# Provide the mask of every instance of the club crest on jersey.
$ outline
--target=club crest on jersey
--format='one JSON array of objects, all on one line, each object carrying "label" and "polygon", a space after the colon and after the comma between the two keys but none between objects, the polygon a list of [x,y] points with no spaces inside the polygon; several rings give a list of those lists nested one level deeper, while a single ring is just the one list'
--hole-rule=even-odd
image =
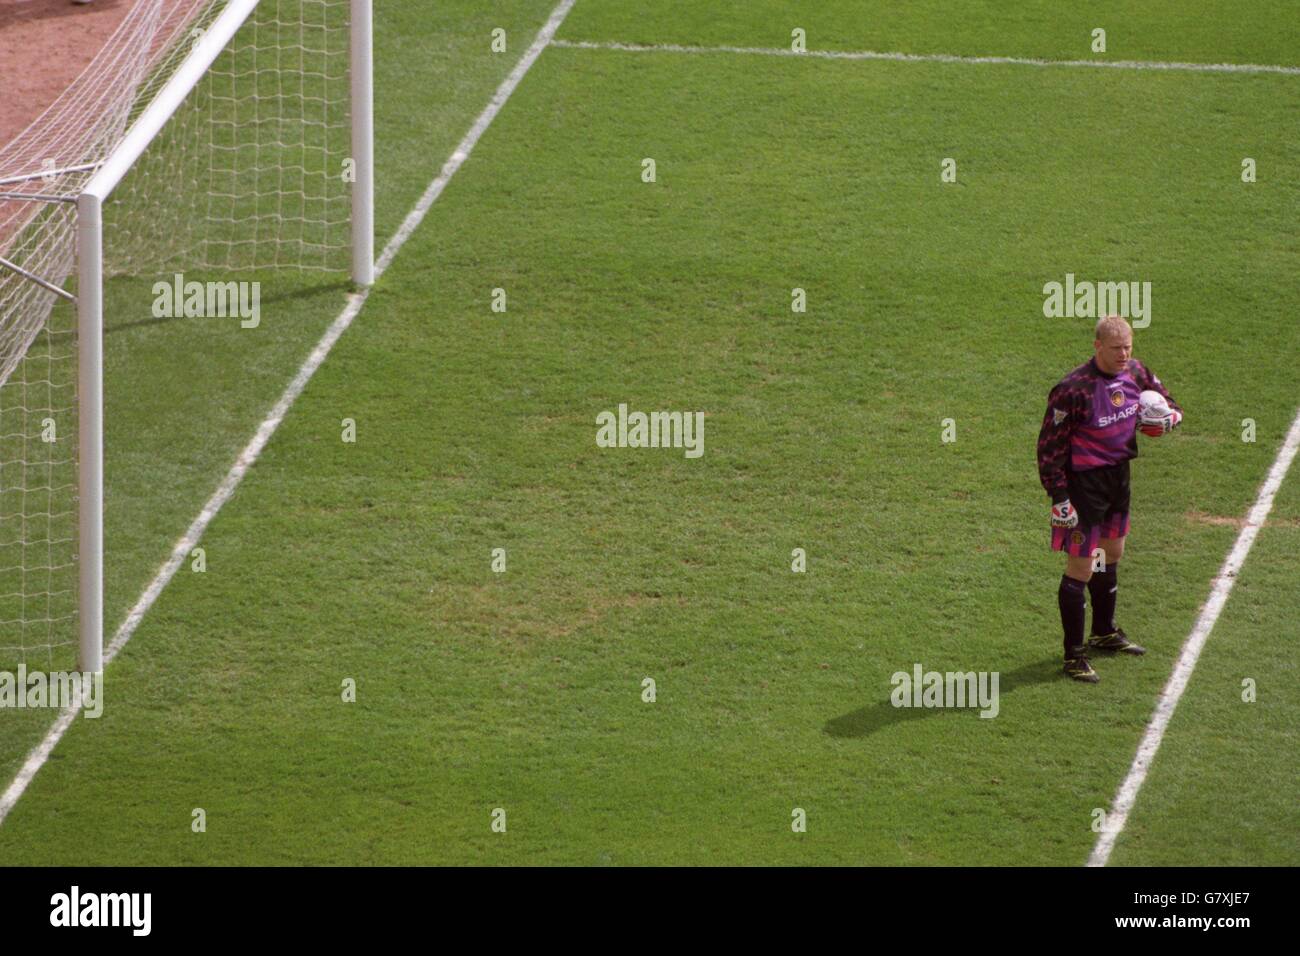
[{"label": "club crest on jersey", "polygon": [[1110,397],[1111,404],[1116,407],[1121,407],[1125,401],[1125,397],[1122,389],[1118,389],[1111,392]]},{"label": "club crest on jersey", "polygon": [[1053,408],[1053,421],[1054,425],[1059,425],[1067,419],[1069,413],[1063,410]]},{"label": "club crest on jersey", "polygon": [[1075,546],[1079,546],[1083,545],[1085,538],[1084,534],[1080,531],[1076,530],[1071,533],[1071,543]]}]

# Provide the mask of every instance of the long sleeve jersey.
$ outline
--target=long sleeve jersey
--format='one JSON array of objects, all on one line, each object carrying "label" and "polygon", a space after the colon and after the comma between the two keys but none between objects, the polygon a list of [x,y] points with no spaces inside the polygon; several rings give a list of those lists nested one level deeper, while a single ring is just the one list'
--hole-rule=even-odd
[{"label": "long sleeve jersey", "polygon": [[1094,358],[1070,371],[1051,391],[1036,447],[1040,480],[1055,504],[1068,499],[1068,474],[1113,465],[1134,458],[1138,453],[1136,437],[1141,391],[1153,390],[1164,396],[1171,408],[1181,410],[1159,379],[1140,361],[1131,358],[1124,371],[1110,377],[1099,370]]}]

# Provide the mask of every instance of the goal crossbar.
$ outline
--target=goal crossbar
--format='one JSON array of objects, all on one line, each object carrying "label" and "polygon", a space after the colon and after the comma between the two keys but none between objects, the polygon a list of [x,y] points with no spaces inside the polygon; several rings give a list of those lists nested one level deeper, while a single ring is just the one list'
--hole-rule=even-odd
[{"label": "goal crossbar", "polygon": [[213,23],[204,31],[185,59],[128,131],[122,141],[103,163],[98,171],[83,188],[82,198],[93,197],[102,203],[121,181],[215,61],[261,0],[228,0],[226,7]]}]

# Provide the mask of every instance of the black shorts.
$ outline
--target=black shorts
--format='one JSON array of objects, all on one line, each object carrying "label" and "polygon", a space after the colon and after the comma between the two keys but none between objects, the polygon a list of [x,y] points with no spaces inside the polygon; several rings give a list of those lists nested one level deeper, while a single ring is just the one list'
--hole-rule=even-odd
[{"label": "black shorts", "polygon": [[1118,464],[1068,474],[1070,500],[1079,516],[1080,524],[1088,526],[1101,526],[1111,517],[1117,515],[1127,516],[1130,508],[1130,462],[1126,460]]}]

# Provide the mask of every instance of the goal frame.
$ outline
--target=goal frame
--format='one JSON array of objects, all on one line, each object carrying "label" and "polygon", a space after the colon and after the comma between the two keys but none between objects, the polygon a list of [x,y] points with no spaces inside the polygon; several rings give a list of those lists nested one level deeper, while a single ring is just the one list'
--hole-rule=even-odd
[{"label": "goal frame", "polygon": [[[103,672],[103,609],[103,205],[263,0],[227,0],[225,8],[197,41],[189,54],[77,196],[77,224],[78,444],[78,669],[84,672]],[[349,48],[351,151],[356,173],[351,185],[351,276],[356,286],[365,287],[374,281],[373,67],[373,0],[350,0]]]}]

